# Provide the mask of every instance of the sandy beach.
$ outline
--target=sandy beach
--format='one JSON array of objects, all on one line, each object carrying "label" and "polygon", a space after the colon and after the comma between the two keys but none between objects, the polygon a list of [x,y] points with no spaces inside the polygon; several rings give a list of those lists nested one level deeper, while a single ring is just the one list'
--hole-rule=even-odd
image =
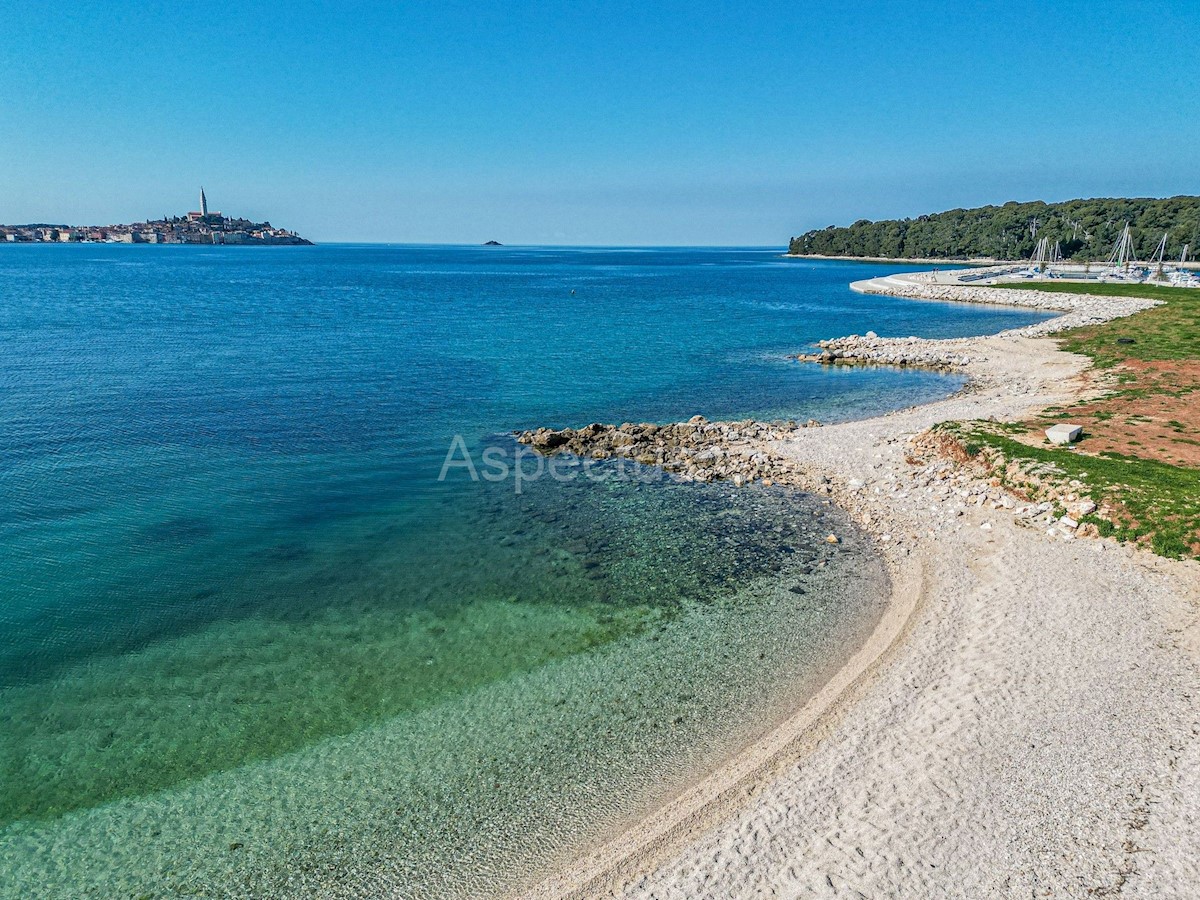
[{"label": "sandy beach", "polygon": [[[864,421],[799,430],[763,449],[800,469],[803,486],[831,496],[877,537],[896,586],[891,608],[869,641],[823,691],[776,731],[670,805],[528,896],[662,898],[821,897],[1189,897],[1200,887],[1200,566],[1050,526],[1035,509],[925,451],[917,437],[938,422],[977,419],[1011,420],[1103,390],[1084,357],[1063,353],[1045,335],[1071,325],[1130,314],[1148,303],[1085,297],[911,284],[903,296],[999,303],[1047,303],[1065,312],[1061,319],[993,336],[949,341],[857,339],[841,347],[848,356],[895,355],[956,366],[971,378],[967,389],[944,401]],[[900,293],[892,283],[859,290]]]}]

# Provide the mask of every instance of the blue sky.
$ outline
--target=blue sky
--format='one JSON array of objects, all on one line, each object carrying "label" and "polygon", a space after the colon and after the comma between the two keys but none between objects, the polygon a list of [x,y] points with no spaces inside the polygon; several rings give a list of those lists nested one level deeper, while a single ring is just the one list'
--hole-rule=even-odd
[{"label": "blue sky", "polygon": [[0,28],[0,222],[98,223],[133,220],[195,208],[197,185],[205,185],[212,207],[296,229],[317,240],[611,244],[781,244],[806,228],[1009,200],[1200,193],[1200,122],[1194,100],[1200,77],[1200,5],[1121,3],[565,3],[292,4],[276,8],[254,3],[9,5]]}]

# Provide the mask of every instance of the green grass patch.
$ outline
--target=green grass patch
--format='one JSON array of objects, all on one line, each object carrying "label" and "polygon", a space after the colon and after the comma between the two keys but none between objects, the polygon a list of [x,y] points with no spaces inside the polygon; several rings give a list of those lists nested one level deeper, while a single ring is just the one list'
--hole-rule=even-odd
[{"label": "green grass patch", "polygon": [[[1144,543],[1161,555],[1177,558],[1194,555],[1200,546],[1200,469],[1117,453],[1087,454],[1049,445],[1032,447],[1009,436],[1032,425],[1002,426],[989,421],[940,426],[957,437],[969,455],[977,457],[987,448],[1049,474],[1053,482],[1076,480],[1085,485],[1078,493],[1122,511],[1118,521],[1108,521],[1093,515],[1084,519],[1095,524],[1102,536]],[[1135,315],[1065,332],[1060,338],[1064,349],[1089,356],[1097,367],[1108,368],[1131,361],[1156,362],[1194,361],[1200,359],[1200,290],[1151,285],[1058,282],[996,285],[1001,288],[1114,297],[1134,297],[1165,301],[1160,305]],[[1098,430],[1112,418],[1134,427],[1153,421],[1145,415],[1132,413],[1121,404],[1153,397],[1180,397],[1194,389],[1190,384],[1168,384],[1171,367],[1159,367],[1163,372],[1147,377],[1129,368],[1116,376],[1117,390],[1103,401],[1106,407],[1091,414]],[[1070,413],[1059,407],[1049,407],[1040,414],[1041,425]],[[1183,422],[1173,419],[1167,424],[1178,433],[1185,429]],[[1138,441],[1128,441],[1130,447],[1140,446]]]},{"label": "green grass patch", "polygon": [[1165,360],[1192,360],[1200,358],[1200,289],[1130,284],[1035,283],[994,285],[999,288],[1034,290],[1059,293],[1165,300],[1163,305],[1130,317],[1067,332],[1063,341],[1063,349],[1091,356],[1098,367],[1110,367],[1128,359],[1148,361]]}]

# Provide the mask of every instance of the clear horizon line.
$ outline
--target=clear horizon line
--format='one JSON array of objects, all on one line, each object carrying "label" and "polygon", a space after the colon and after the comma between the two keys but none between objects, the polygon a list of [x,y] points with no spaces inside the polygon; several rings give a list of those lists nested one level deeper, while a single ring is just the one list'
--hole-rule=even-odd
[{"label": "clear horizon line", "polygon": [[[319,240],[309,239],[312,246],[352,245],[357,246],[459,247],[477,247],[483,249],[512,248],[569,248],[592,249],[720,249],[787,250],[787,243],[765,244],[694,243],[686,244],[656,243],[621,244],[611,243],[501,243],[489,246],[486,242],[407,241]],[[16,242],[0,242],[0,246],[93,246],[102,245],[141,247],[201,247],[226,246],[235,247],[263,245],[218,245],[193,243],[151,243],[97,242],[75,241],[71,242],[20,241]]]}]

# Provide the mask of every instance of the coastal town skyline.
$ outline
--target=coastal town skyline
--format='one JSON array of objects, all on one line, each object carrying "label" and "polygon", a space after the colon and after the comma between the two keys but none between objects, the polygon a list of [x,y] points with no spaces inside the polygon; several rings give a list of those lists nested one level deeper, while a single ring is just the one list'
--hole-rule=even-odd
[{"label": "coastal town skyline", "polygon": [[173,216],[165,214],[159,219],[148,219],[135,222],[100,225],[85,225],[65,223],[29,223],[21,225],[0,224],[0,243],[124,243],[171,244],[251,244],[294,245],[311,243],[292,231],[272,226],[269,221],[255,222],[242,217],[225,217],[221,211],[210,212],[205,191],[202,185],[199,189],[199,209]]},{"label": "coastal town skyline", "polygon": [[[1180,98],[1200,77],[1200,64],[1178,29],[1195,16],[1189,5],[1170,1],[1149,11],[1131,4],[984,4],[970,9],[926,2],[792,10],[678,6],[547,9],[522,4],[492,11],[445,3],[436,12],[405,8],[344,11],[305,6],[283,18],[232,4],[122,11],[85,3],[69,16],[27,5],[11,11],[0,48],[11,91],[0,131],[0,221],[134,221],[185,184],[219,185],[248,219],[278,221],[317,241],[579,244],[773,244],[811,228],[1016,200],[1194,194],[1194,153],[1200,126]],[[208,68],[212,46],[221,46],[223,71],[246,73],[215,88],[209,79],[131,79],[116,93],[99,80],[60,78],[62,71],[135,71],[149,54],[192,72]]]}]

